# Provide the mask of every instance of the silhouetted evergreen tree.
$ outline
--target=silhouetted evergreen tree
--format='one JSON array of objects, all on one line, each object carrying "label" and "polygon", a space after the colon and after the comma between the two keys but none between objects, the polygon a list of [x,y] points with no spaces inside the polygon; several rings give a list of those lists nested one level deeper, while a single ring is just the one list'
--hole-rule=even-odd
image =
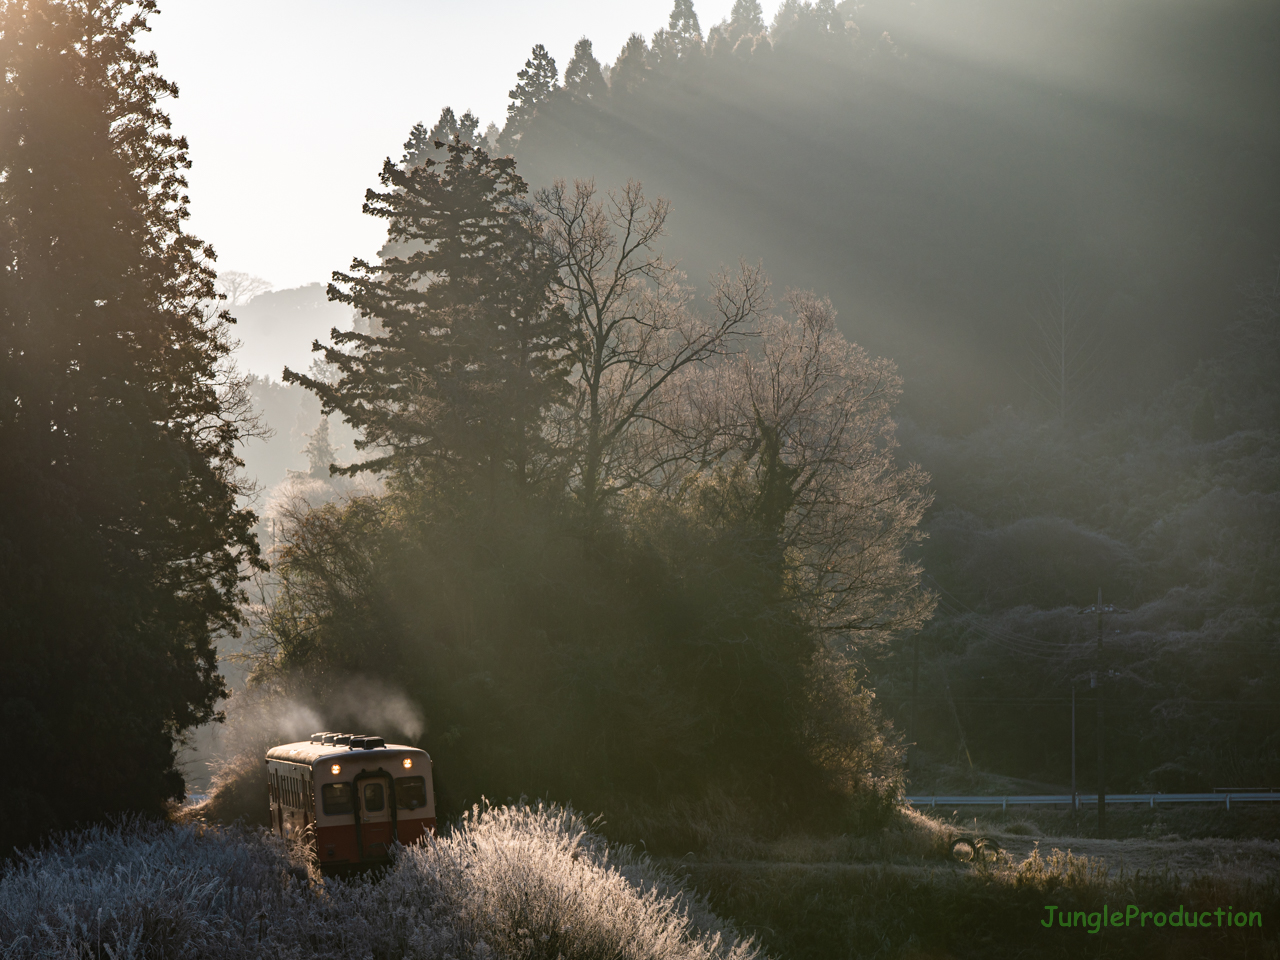
[{"label": "silhouetted evergreen tree", "polygon": [[320,397],[325,412],[338,411],[364,435],[356,447],[377,451],[371,459],[343,468],[342,472],[372,471],[390,474],[405,488],[421,483],[495,497],[512,489],[527,491],[545,479],[555,460],[541,431],[542,412],[562,394],[566,373],[561,357],[568,329],[563,310],[551,307],[548,290],[553,268],[537,244],[537,224],[522,202],[527,189],[511,158],[495,158],[455,138],[443,163],[430,158],[408,171],[388,160],[380,176],[386,192],[368,191],[365,212],[389,220],[389,241],[415,249],[407,258],[389,257],[374,265],[356,259],[349,274],[335,273],[329,295],[379,323],[379,332],[333,331],[334,347],[315,346],[338,373],[335,380],[323,381],[286,369],[284,380],[301,383]]},{"label": "silhouetted evergreen tree", "polygon": [[521,133],[525,124],[532,118],[540,105],[546,102],[557,88],[558,71],[554,60],[541,43],[533,47],[530,57],[517,75],[518,82],[508,95],[512,102],[508,107],[508,119],[502,135],[508,148]]},{"label": "silhouetted evergreen tree", "polygon": [[445,106],[434,126],[429,131],[421,121],[414,125],[405,144],[401,164],[405,168],[421,165],[428,157],[439,159],[445,155],[444,146],[456,137],[471,145],[481,146],[478,135],[479,120],[469,109],[458,119],[451,106]]},{"label": "silhouetted evergreen tree", "polygon": [[187,143],[172,135],[158,101],[177,92],[133,42],[156,3],[130,5],[103,0],[5,0],[0,3],[0,58],[6,77],[0,100],[0,246],[0,445],[6,460],[0,479],[0,719],[10,739],[23,747],[22,771],[0,783],[0,850],[34,840],[45,831],[129,810],[159,814],[165,801],[183,796],[183,778],[174,765],[174,737],[211,717],[224,685],[217,671],[215,636],[236,628],[244,567],[258,563],[252,513],[237,506],[235,445],[245,429],[242,385],[222,371],[229,317],[204,306],[215,296],[211,249],[185,232]]},{"label": "silhouetted evergreen tree", "polygon": [[[434,153],[434,141],[441,138],[434,135],[435,131],[427,129],[423,123],[418,122],[411,128],[410,135],[404,145],[404,153],[401,159],[401,166],[407,169],[418,165]],[[452,108],[446,106],[442,112],[441,119],[437,122],[436,130],[445,124],[446,115],[452,120],[453,114]],[[454,121],[453,126],[457,127]]]},{"label": "silhouetted evergreen tree", "polygon": [[762,9],[758,0],[735,0],[727,25],[727,35],[731,42],[735,43],[744,36],[755,36],[765,32],[765,26]]},{"label": "silhouetted evergreen tree", "polygon": [[666,29],[658,31],[653,38],[652,50],[657,66],[673,70],[676,64],[686,64],[703,55],[703,40],[700,25],[691,0],[675,0]]},{"label": "silhouetted evergreen tree", "polygon": [[636,89],[642,84],[649,69],[648,60],[648,46],[643,36],[634,32],[626,42],[612,68],[609,79],[611,93],[615,95],[628,93]]},{"label": "silhouetted evergreen tree", "polygon": [[564,79],[565,89],[570,91],[573,95],[589,99],[601,95],[605,90],[605,80],[599,63],[594,56],[591,41],[583,36],[575,45],[574,53],[566,69]]},{"label": "silhouetted evergreen tree", "polygon": [[691,0],[674,0],[673,8],[669,18],[668,29],[671,34],[690,44],[701,44],[702,36],[698,18]]},{"label": "silhouetted evergreen tree", "polygon": [[314,432],[306,436],[308,441],[302,452],[307,456],[309,466],[308,476],[317,479],[327,479],[331,474],[331,468],[337,457],[331,441],[328,417],[322,417]]}]

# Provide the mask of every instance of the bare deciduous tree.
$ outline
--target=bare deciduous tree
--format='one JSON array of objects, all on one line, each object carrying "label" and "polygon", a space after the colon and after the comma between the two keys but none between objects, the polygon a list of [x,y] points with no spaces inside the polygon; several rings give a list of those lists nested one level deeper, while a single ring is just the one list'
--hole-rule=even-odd
[{"label": "bare deciduous tree", "polygon": [[893,457],[896,444],[891,410],[902,388],[892,361],[874,358],[839,334],[831,301],[803,291],[786,295],[793,318],[770,317],[761,324],[757,349],[726,356],[688,384],[707,433],[718,436],[719,454],[704,470],[704,479],[719,474],[715,487],[723,512],[754,524],[778,567],[778,583],[786,598],[800,604],[810,621],[828,631],[885,631],[919,626],[929,616],[934,600],[919,588],[920,567],[905,556],[905,548],[919,539],[918,525],[932,498],[924,489],[929,477],[916,465],[900,468]]},{"label": "bare deciduous tree", "polygon": [[240,271],[223,271],[218,274],[216,288],[226,299],[228,306],[238,306],[247,303],[257,295],[270,291],[274,286],[263,278]]},{"label": "bare deciduous tree", "polygon": [[662,235],[669,206],[664,199],[648,202],[636,181],[600,200],[591,181],[576,181],[572,190],[561,180],[536,198],[544,223],[544,236],[559,266],[555,293],[573,321],[575,331],[570,350],[574,398],[556,423],[572,455],[571,484],[585,511],[589,528],[593,528],[604,505],[617,493],[640,484],[662,483],[701,440],[689,433],[691,422],[683,405],[686,394],[675,388],[684,370],[731,351],[758,311],[766,286],[762,271],[744,265],[736,275],[716,278],[712,312],[704,314],[691,308],[692,294],[677,266],[663,259],[655,245]]}]

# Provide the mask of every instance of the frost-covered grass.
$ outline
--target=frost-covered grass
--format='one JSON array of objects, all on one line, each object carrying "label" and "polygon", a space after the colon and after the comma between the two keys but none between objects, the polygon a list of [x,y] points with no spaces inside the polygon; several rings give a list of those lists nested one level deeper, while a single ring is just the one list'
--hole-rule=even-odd
[{"label": "frost-covered grass", "polygon": [[447,837],[400,851],[394,865],[378,877],[321,880],[276,840],[262,833],[190,823],[177,825],[136,823],[67,835],[44,850],[24,856],[0,877],[0,958],[200,958],[205,957],[468,958],[742,960],[761,956],[752,942],[742,940],[647,859],[626,849],[611,852],[574,811],[549,805],[474,809]]}]

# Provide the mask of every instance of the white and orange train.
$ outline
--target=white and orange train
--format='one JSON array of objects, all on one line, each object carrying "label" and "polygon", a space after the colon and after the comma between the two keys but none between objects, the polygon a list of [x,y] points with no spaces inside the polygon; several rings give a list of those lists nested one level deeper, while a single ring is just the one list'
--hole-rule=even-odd
[{"label": "white and orange train", "polygon": [[387,862],[393,841],[408,845],[434,832],[436,821],[430,757],[420,748],[385,743],[384,738],[327,732],[313,734],[310,740],[276,746],[268,751],[266,760],[273,831],[285,838],[299,838],[313,845],[321,869],[339,869]]}]

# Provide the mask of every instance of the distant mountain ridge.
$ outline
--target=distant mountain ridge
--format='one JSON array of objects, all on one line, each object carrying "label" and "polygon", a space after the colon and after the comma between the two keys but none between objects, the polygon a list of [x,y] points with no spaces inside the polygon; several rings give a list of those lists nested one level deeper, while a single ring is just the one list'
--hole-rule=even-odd
[{"label": "distant mountain ridge", "polygon": [[317,283],[259,294],[244,304],[229,308],[237,323],[233,332],[241,342],[236,358],[242,370],[278,381],[285,365],[305,371],[312,363],[311,343],[317,339],[327,342],[331,328],[350,329],[352,322],[352,312],[347,306],[328,301],[325,284]]}]

